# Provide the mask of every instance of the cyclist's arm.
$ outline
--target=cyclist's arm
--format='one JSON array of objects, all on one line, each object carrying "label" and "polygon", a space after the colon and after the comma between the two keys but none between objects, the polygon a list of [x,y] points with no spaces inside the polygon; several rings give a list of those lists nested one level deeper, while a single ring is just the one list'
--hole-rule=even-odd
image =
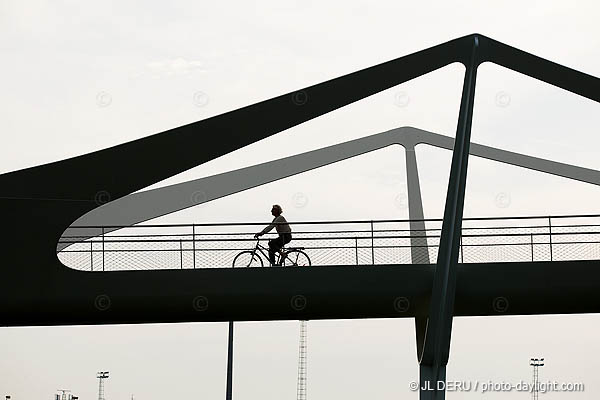
[{"label": "cyclist's arm", "polygon": [[264,228],[261,232],[261,234],[265,234],[271,231],[275,226],[275,224],[273,223]]},{"label": "cyclist's arm", "polygon": [[260,236],[265,234],[271,231],[275,226],[275,223],[276,217],[271,224],[270,224],[261,231],[254,236]]}]

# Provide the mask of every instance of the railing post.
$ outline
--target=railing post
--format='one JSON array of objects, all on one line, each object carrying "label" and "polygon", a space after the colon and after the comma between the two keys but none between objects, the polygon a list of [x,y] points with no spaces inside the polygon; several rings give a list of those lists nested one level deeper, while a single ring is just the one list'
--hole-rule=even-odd
[{"label": "railing post", "polygon": [[462,240],[462,234],[461,234],[459,246],[460,246],[460,252],[461,260],[461,264],[464,263],[463,245]]},{"label": "railing post", "polygon": [[105,230],[103,226],[102,228],[102,271],[105,271],[105,240],[104,236],[105,234]]},{"label": "railing post", "polygon": [[195,259],[195,224],[192,224],[192,236],[193,254],[193,267],[195,270],[195,264],[196,266]]},{"label": "railing post", "polygon": [[375,265],[374,254],[374,233],[373,222],[371,219],[370,223],[371,231],[371,240],[372,258],[372,265]]},{"label": "railing post", "polygon": [[534,250],[533,237],[533,233],[530,234],[531,239],[530,237],[531,249],[531,260],[533,263],[534,259]]},{"label": "railing post", "polygon": [[180,244],[180,268],[183,269],[183,252],[182,239],[179,240]]},{"label": "railing post", "polygon": [[93,239],[90,239],[90,271],[93,271]]},{"label": "railing post", "polygon": [[355,253],[356,261],[356,265],[359,265],[358,254],[358,240],[356,236],[355,238]]},{"label": "railing post", "polygon": [[552,231],[551,218],[549,215],[548,219],[549,225],[549,235],[550,253],[550,261],[553,261],[552,240]]}]

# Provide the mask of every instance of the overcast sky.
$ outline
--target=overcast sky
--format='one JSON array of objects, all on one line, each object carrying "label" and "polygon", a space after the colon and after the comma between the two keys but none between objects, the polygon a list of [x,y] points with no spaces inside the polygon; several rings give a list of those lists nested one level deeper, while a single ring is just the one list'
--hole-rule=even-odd
[{"label": "overcast sky", "polygon": [[[129,2],[1,1],[0,6],[0,48],[2,52],[0,106],[4,145],[0,146],[0,173],[87,153],[222,113],[395,58],[475,32],[595,76],[600,76],[600,5],[594,1],[507,1],[494,3],[471,1],[420,2],[278,1],[249,3],[161,1]],[[0,395],[11,394],[14,399],[50,399],[56,389],[71,389],[83,400],[97,397],[96,370],[110,370],[105,392],[107,400],[184,398],[209,399],[225,397],[226,323],[85,327],[0,328]],[[600,318],[595,315],[455,318],[448,380],[474,379],[517,382],[530,379],[529,356],[546,356],[547,364],[540,373],[542,379],[585,382],[585,393],[544,395],[548,399],[596,399],[600,394],[597,384]],[[404,155],[399,147],[392,147],[163,217],[152,222],[267,221],[271,203],[280,203],[288,220],[407,218],[409,212],[395,200],[406,193]],[[479,68],[472,141],[600,170],[599,146],[600,106],[595,103],[489,63]],[[218,173],[408,125],[454,136],[464,68],[456,63],[249,146],[164,181],[155,187]],[[419,398],[408,386],[418,376],[413,320],[309,321],[308,397],[312,399]],[[491,162],[470,158],[465,216],[496,216],[599,213],[600,188]],[[298,321],[236,324],[235,399],[287,399],[296,397]],[[417,150],[426,218],[442,216],[451,152],[420,145]],[[448,399],[475,399],[480,393],[448,393]],[[490,393],[489,399],[505,398],[506,393]],[[513,398],[525,399],[528,393],[512,393]],[[301,205],[294,201],[300,193],[305,200]]]}]

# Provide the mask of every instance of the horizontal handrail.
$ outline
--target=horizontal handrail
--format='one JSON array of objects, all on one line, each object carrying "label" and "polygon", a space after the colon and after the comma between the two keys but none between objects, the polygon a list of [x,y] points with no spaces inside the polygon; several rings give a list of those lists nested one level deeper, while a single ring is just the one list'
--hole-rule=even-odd
[{"label": "horizontal handrail", "polygon": [[[61,243],[100,243],[104,242],[105,244],[112,243],[164,243],[181,242],[185,243],[198,242],[217,242],[244,241],[254,241],[257,239],[251,238],[229,239],[161,239],[144,240],[142,239],[128,240],[114,240],[112,236],[107,236],[111,239],[89,239],[84,242],[80,241],[61,241]],[[592,231],[590,232],[531,232],[523,233],[485,234],[463,234],[462,238],[477,237],[519,237],[540,236],[545,236],[585,235],[600,234],[600,231]],[[433,239],[440,238],[440,235],[422,235],[382,236],[374,235],[373,239]],[[356,238],[354,236],[338,237],[300,237],[305,241],[328,239],[326,240],[347,240]],[[371,239],[371,236],[356,237],[359,239]],[[130,236],[133,237],[146,237],[145,234],[140,236]],[[181,235],[173,234],[168,236],[185,236]]]},{"label": "horizontal handrail", "polygon": [[[166,224],[141,224],[128,226],[118,225],[84,225],[86,226],[73,225],[69,228],[103,228],[110,229],[115,228],[119,229],[128,228],[153,228],[176,227],[190,227],[194,226],[199,227],[222,226],[250,226],[270,224],[274,222],[268,221],[261,222],[245,222],[241,223],[235,222],[209,223]],[[372,222],[377,224],[384,223],[399,223],[422,222],[443,222],[442,218],[432,218],[430,219],[394,219],[372,220],[342,220],[320,221],[288,221],[287,224],[302,225],[350,224],[369,224]],[[475,217],[465,217],[462,221],[510,220],[546,219],[581,218],[599,218],[600,214],[575,214],[573,215],[554,215],[522,216]],[[286,224],[284,223],[273,223],[276,224]]]}]

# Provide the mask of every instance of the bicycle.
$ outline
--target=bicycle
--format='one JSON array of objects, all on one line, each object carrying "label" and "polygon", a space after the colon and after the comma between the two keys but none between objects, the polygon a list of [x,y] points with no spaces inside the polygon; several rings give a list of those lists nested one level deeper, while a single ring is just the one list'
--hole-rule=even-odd
[{"label": "bicycle", "polygon": [[[257,243],[253,250],[246,250],[237,254],[233,261],[233,267],[264,267],[265,264],[263,259],[267,259],[267,265],[270,265],[268,254],[268,249],[260,244],[260,239],[257,239]],[[303,251],[305,247],[291,247],[287,248],[283,247],[276,253],[276,266],[293,267],[297,266],[302,267],[311,266],[311,262],[309,256]]]}]

